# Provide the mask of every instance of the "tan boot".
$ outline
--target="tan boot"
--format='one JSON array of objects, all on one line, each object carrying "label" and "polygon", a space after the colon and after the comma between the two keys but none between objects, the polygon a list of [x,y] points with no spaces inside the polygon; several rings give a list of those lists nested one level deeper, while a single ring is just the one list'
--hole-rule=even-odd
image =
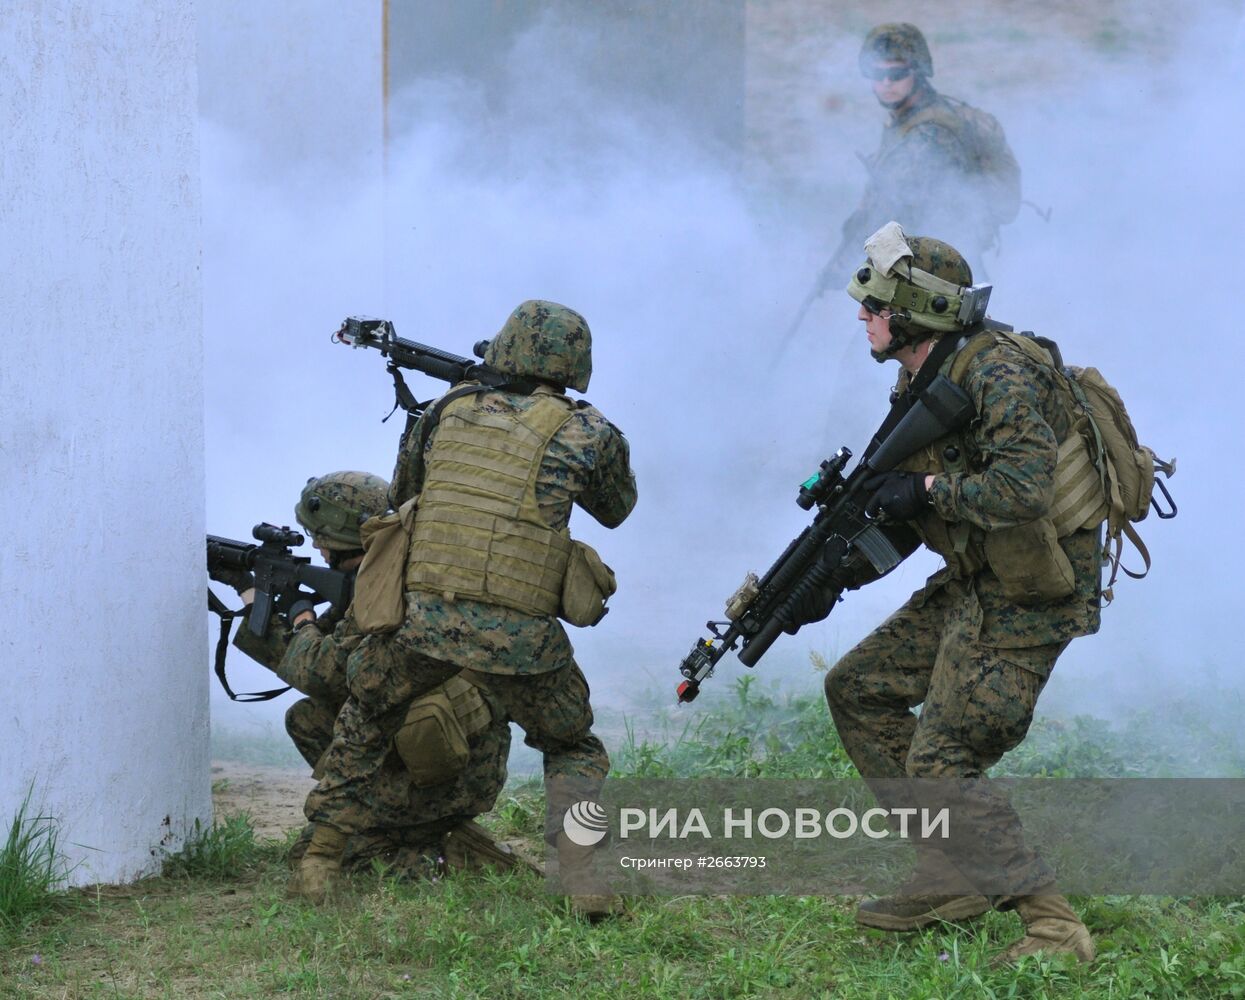
[{"label": "tan boot", "polygon": [[314,905],[321,905],[334,893],[340,874],[342,857],[347,843],[347,835],[321,823],[317,823],[302,858],[293,872],[287,885],[286,897],[306,900]]},{"label": "tan boot", "polygon": [[305,853],[315,829],[314,824],[306,824],[297,838],[290,847],[287,854],[287,862],[291,871],[295,870]]},{"label": "tan boot", "polygon": [[898,932],[913,931],[937,922],[969,920],[991,910],[990,902],[983,895],[957,895],[907,894],[901,891],[895,895],[867,900],[858,906],[855,916],[856,923],[870,928]]},{"label": "tan boot", "polygon": [[912,876],[891,895],[867,900],[858,906],[855,916],[856,923],[866,927],[895,932],[913,931],[938,922],[967,920],[988,912],[992,908],[989,900],[974,889],[941,851],[921,845],[918,849],[918,862]]},{"label": "tan boot", "polygon": [[572,911],[594,923],[622,912],[622,903],[620,897],[612,893],[591,892],[593,878],[589,869],[595,848],[576,845],[563,833],[559,833],[556,844],[558,869],[562,886],[566,890]]},{"label": "tan boot", "polygon": [[1094,960],[1096,952],[1090,933],[1061,894],[1044,894],[1022,897],[1016,901],[1016,910],[1024,924],[1025,935],[994,960],[995,965],[1012,964],[1024,956],[1039,954],[1052,955],[1064,953],[1075,955],[1080,962],[1088,963]]},{"label": "tan boot", "polygon": [[544,870],[517,855],[509,845],[495,841],[485,829],[473,820],[457,825],[446,836],[444,851],[446,871],[479,871],[493,869],[500,872],[518,869],[543,876]]}]

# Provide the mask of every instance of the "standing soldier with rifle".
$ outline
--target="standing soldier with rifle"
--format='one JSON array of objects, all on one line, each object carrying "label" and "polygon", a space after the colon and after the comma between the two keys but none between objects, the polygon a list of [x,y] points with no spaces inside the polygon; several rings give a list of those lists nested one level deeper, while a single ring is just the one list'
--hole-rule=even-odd
[{"label": "standing soldier with rifle", "polygon": [[997,245],[999,228],[1015,219],[1021,204],[1020,170],[996,118],[968,104],[939,94],[928,80],[934,75],[931,53],[920,30],[909,23],[888,23],[873,28],[864,40],[859,56],[860,71],[871,81],[875,98],[890,113],[877,151],[864,161],[870,177],[859,205],[844,223],[838,248],[817,279],[788,332],[788,338],[798,329],[811,305],[850,268],[865,239],[889,219],[901,218],[915,231],[939,233],[962,250],[979,273],[983,273],[983,252]]},{"label": "standing soldier with rifle", "polygon": [[[417,781],[395,754],[382,771],[368,804],[367,819],[351,839],[345,861],[350,869],[366,867],[375,857],[405,873],[421,874],[440,857],[450,869],[482,866],[513,867],[518,859],[493,842],[472,818],[490,810],[505,781],[510,738],[507,722],[489,712],[477,692],[474,702],[476,724],[470,734],[470,757],[458,775],[449,769]],[[308,765],[316,770],[331,742],[336,716],[348,697],[346,660],[363,638],[349,610],[349,595],[318,616],[314,609],[315,596],[297,588],[275,597],[279,610],[256,629],[255,579],[248,571],[214,562],[209,544],[209,575],[234,588],[247,606],[233,644],[305,696],[286,710],[286,730]],[[294,514],[332,571],[343,576],[342,594],[350,595],[363,554],[360,529],[363,522],[388,510],[388,483],[377,475],[347,470],[307,480]],[[297,864],[312,837],[310,825],[290,850],[290,863]],[[246,700],[264,700],[287,689],[242,697]],[[299,545],[302,537],[287,531]]]},{"label": "standing soldier with rifle", "polygon": [[[875,361],[898,360],[902,370],[892,398],[901,410],[916,387],[938,373],[963,386],[973,403],[975,419],[867,484],[872,496],[865,507],[881,520],[911,529],[947,563],[921,590],[835,665],[825,679],[827,701],[844,747],[865,780],[898,779],[876,786],[928,787],[932,778],[956,801],[954,840],[940,846],[918,841],[916,873],[896,895],[861,903],[857,922],[888,931],[912,930],[943,919],[967,918],[991,908],[1018,911],[1026,933],[1003,957],[1068,952],[1087,962],[1095,955],[1089,932],[1055,888],[1053,872],[1024,841],[1020,821],[1004,794],[991,786],[984,773],[1024,738],[1055,661],[1071,639],[1098,631],[1100,530],[1054,524],[1058,459],[1077,450],[1073,408],[1054,369],[1000,335],[984,348],[958,352],[966,336],[990,331],[990,322],[964,323],[959,305],[972,288],[972,272],[959,251],[935,238],[907,236],[890,222],[866,242],[867,259],[853,274],[849,285]],[[803,617],[826,617],[837,590]]]},{"label": "standing soldier with rifle", "polygon": [[[637,502],[626,439],[598,410],[565,394],[566,389],[586,391],[591,373],[591,335],[583,316],[557,303],[533,300],[519,304],[487,347],[480,345],[484,366],[459,367],[461,381],[433,403],[417,404],[420,415],[408,428],[400,448],[390,498],[402,517],[414,511],[395,582],[406,601],[393,630],[368,635],[349,659],[350,697],[339,716],[318,784],[305,805],[316,832],[290,887],[294,895],[321,901],[335,884],[344,845],[361,820],[356,806],[376,779],[409,701],[460,672],[526,731],[526,742],[543,753],[548,805],[546,840],[558,848],[559,869],[575,910],[594,920],[613,911],[615,899],[576,889],[589,858],[562,834],[563,813],[578,800],[595,797],[608,771],[608,756],[592,727],[589,688],[558,617],[577,625],[593,625],[604,615],[614,576],[590,548],[571,540],[567,525],[576,504],[608,528],[619,526]],[[400,401],[407,396],[395,370],[405,365],[440,374],[445,364],[470,363],[394,338],[389,324],[349,320],[338,336],[346,344],[378,347],[390,358]]]}]

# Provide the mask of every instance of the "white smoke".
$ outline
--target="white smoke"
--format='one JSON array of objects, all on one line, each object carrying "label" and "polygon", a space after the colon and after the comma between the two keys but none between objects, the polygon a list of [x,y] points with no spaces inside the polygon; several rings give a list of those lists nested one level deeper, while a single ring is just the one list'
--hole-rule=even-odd
[{"label": "white smoke", "polygon": [[[842,443],[858,452],[884,413],[894,370],[870,362],[851,300],[831,290],[784,353],[775,349],[865,182],[854,152],[870,152],[882,117],[855,65],[865,12],[852,13],[853,32],[827,29],[809,4],[788,3],[766,24],[768,5],[748,5],[747,148],[733,153],[689,137],[662,107],[617,101],[580,77],[607,39],[584,15],[544,17],[507,52],[500,105],[477,81],[426,77],[393,97],[391,140],[384,163],[271,159],[257,178],[255,156],[226,126],[206,125],[203,133],[207,348],[209,519],[212,532],[244,538],[258,519],[287,523],[305,478],[344,467],[390,474],[401,420],[379,423],[392,398],[380,356],[329,344],[329,333],[349,313],[387,315],[404,337],[467,355],[525,297],[553,298],[584,312],[594,331],[595,378],[587,396],[628,434],[641,497],[634,516],[612,533],[578,513],[571,525],[617,569],[621,587],[602,626],[573,637],[600,704],[624,707],[643,689],[672,700],[678,662],[748,569],[763,571],[809,518],[793,504],[797,485]],[[1245,209],[1235,186],[1241,139],[1240,89],[1226,79],[1237,15],[1206,16],[1157,50],[1043,29],[1017,35],[1018,10],[972,27],[993,60],[957,63],[955,39],[931,33],[939,87],[997,114],[1024,169],[1026,196],[1051,212],[1048,223],[1026,208],[990,261],[994,316],[1057,339],[1070,363],[1098,365],[1122,392],[1145,443],[1179,459],[1177,520],[1140,525],[1156,566],[1146,582],[1122,581],[1099,636],[1072,644],[1043,698],[1046,710],[1110,715],[1179,692],[1213,699],[1224,685],[1236,689],[1232,606],[1240,545],[1230,519],[1243,484],[1230,387],[1243,356],[1232,326],[1234,272]],[[809,649],[834,659],[915,589],[935,563],[917,556],[886,580],[851,596],[826,623],[781,640],[757,669],[812,690]],[[238,687],[271,680],[236,656]],[[728,656],[711,684],[724,686],[744,669]],[[442,386],[415,378],[415,394],[432,397]]]}]

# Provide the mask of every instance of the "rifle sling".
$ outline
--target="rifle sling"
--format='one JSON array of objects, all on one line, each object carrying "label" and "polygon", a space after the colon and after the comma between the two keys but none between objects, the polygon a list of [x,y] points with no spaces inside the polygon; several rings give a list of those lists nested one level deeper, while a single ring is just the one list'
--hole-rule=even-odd
[{"label": "rifle sling", "polygon": [[220,632],[215,651],[215,673],[222,687],[231,700],[244,703],[270,700],[290,690],[291,685],[266,691],[235,694],[226,679],[225,664],[232,622],[244,614],[244,610],[232,611],[208,587],[208,605],[210,610],[218,615],[221,620]]}]

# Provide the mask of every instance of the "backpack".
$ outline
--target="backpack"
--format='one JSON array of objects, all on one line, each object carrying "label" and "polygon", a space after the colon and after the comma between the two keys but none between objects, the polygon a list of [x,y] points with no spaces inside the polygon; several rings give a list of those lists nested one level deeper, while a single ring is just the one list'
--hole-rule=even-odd
[{"label": "backpack", "polygon": [[[1152,506],[1161,519],[1171,519],[1178,510],[1164,482],[1155,475],[1160,471],[1166,479],[1175,474],[1176,460],[1162,461],[1151,448],[1141,445],[1120,394],[1095,367],[1065,366],[1056,343],[1028,332],[1017,334],[1007,329],[990,329],[963,344],[951,366],[950,377],[959,384],[976,358],[1001,338],[1034,361],[1054,371],[1073,412],[1072,431],[1060,446],[1056,466],[1056,495],[1050,514],[1057,537],[1106,523],[1105,560],[1111,563],[1111,574],[1102,596],[1109,604],[1119,571],[1137,580],[1145,577],[1151,568],[1151,555],[1132,524],[1144,520]],[[1128,538],[1143,559],[1144,569],[1137,574],[1121,564],[1123,539]],[[1166,508],[1153,496],[1156,486],[1164,497]]]},{"label": "backpack", "polygon": [[1012,222],[1018,214],[1022,203],[1020,168],[1008,144],[1002,127],[994,116],[957,99],[939,95],[938,99],[907,122],[906,131],[926,121],[933,121],[953,131],[966,146],[976,172],[984,182],[984,194],[992,221],[997,226]]}]

